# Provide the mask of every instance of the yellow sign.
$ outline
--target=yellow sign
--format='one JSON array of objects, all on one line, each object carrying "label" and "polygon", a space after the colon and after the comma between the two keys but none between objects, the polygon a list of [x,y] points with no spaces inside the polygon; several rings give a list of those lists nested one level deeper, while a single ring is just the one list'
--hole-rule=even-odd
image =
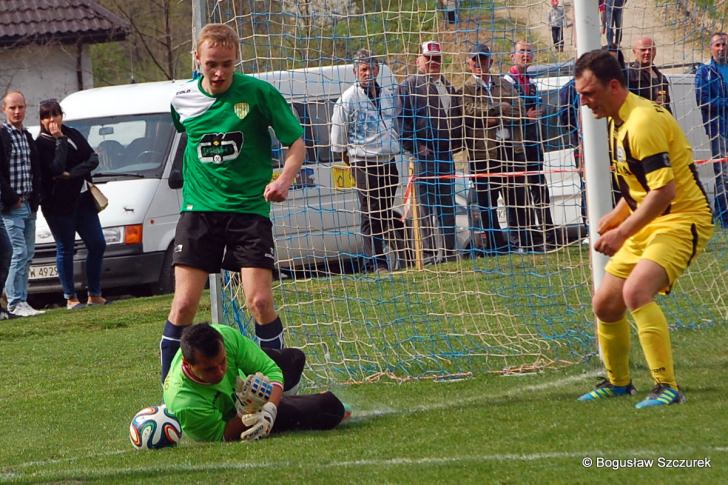
[{"label": "yellow sign", "polygon": [[336,189],[341,190],[351,189],[355,188],[356,184],[350,169],[349,165],[333,165],[331,173],[332,175],[332,184]]},{"label": "yellow sign", "polygon": [[248,115],[250,108],[249,104],[244,102],[242,102],[234,105],[234,111],[238,118],[242,120],[243,119]]}]

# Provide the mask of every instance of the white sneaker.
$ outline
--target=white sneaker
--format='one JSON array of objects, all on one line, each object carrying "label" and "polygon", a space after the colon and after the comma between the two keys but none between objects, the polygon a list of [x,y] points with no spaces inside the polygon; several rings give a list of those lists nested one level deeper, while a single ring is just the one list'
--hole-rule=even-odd
[{"label": "white sneaker", "polygon": [[21,304],[27,309],[31,311],[34,315],[38,315],[46,313],[46,311],[44,310],[40,310],[36,309],[31,306],[26,302],[22,302]]},{"label": "white sneaker", "polygon": [[9,311],[15,316],[22,317],[27,317],[40,315],[45,313],[45,311],[35,309],[26,302],[20,302]]}]

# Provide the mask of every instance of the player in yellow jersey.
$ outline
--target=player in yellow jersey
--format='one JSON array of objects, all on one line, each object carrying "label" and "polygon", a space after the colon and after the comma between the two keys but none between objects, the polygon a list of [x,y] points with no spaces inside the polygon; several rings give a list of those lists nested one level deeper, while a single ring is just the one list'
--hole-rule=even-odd
[{"label": "player in yellow jersey", "polygon": [[636,324],[640,343],[656,385],[647,398],[635,406],[641,408],[681,403],[686,399],[676,383],[668,325],[664,315],[654,299],[657,293],[668,293],[675,281],[707,243],[713,232],[712,215],[707,198],[699,182],[688,141],[677,122],[667,110],[628,91],[620,66],[608,52],[600,50],[585,53],[576,62],[575,83],[583,104],[589,107],[597,118],[608,117],[611,162],[622,196],[616,207],[598,222],[599,239],[594,243],[595,250],[611,257],[604,277],[592,300],[593,309],[598,319],[598,339],[608,376],[596,389],[578,398],[584,401],[635,394],[629,371],[630,337],[625,311],[630,310]]}]

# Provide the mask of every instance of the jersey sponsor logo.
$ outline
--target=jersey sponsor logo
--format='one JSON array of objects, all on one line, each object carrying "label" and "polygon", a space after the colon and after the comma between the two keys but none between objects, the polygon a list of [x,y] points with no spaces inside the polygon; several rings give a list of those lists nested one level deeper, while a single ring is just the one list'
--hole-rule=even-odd
[{"label": "jersey sponsor logo", "polygon": [[237,117],[242,120],[247,116],[250,110],[250,106],[249,104],[244,102],[239,102],[241,103],[236,103],[234,106],[234,111]]},{"label": "jersey sponsor logo", "polygon": [[186,94],[192,92],[192,90],[191,88],[187,88],[176,92],[175,95],[179,95]]},{"label": "jersey sponsor logo", "polygon": [[209,163],[220,164],[224,162],[238,158],[244,142],[244,136],[242,132],[232,132],[230,133],[223,133],[207,134],[202,137],[198,145],[197,152],[199,161],[203,163]]}]

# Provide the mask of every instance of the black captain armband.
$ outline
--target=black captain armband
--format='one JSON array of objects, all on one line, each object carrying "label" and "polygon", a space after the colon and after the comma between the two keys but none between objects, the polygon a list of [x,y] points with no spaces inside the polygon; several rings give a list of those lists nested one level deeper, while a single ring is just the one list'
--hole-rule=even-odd
[{"label": "black captain armband", "polygon": [[644,158],[646,159],[641,160],[641,164],[643,165],[645,174],[664,168],[672,166],[671,165],[668,153],[663,152]]}]

